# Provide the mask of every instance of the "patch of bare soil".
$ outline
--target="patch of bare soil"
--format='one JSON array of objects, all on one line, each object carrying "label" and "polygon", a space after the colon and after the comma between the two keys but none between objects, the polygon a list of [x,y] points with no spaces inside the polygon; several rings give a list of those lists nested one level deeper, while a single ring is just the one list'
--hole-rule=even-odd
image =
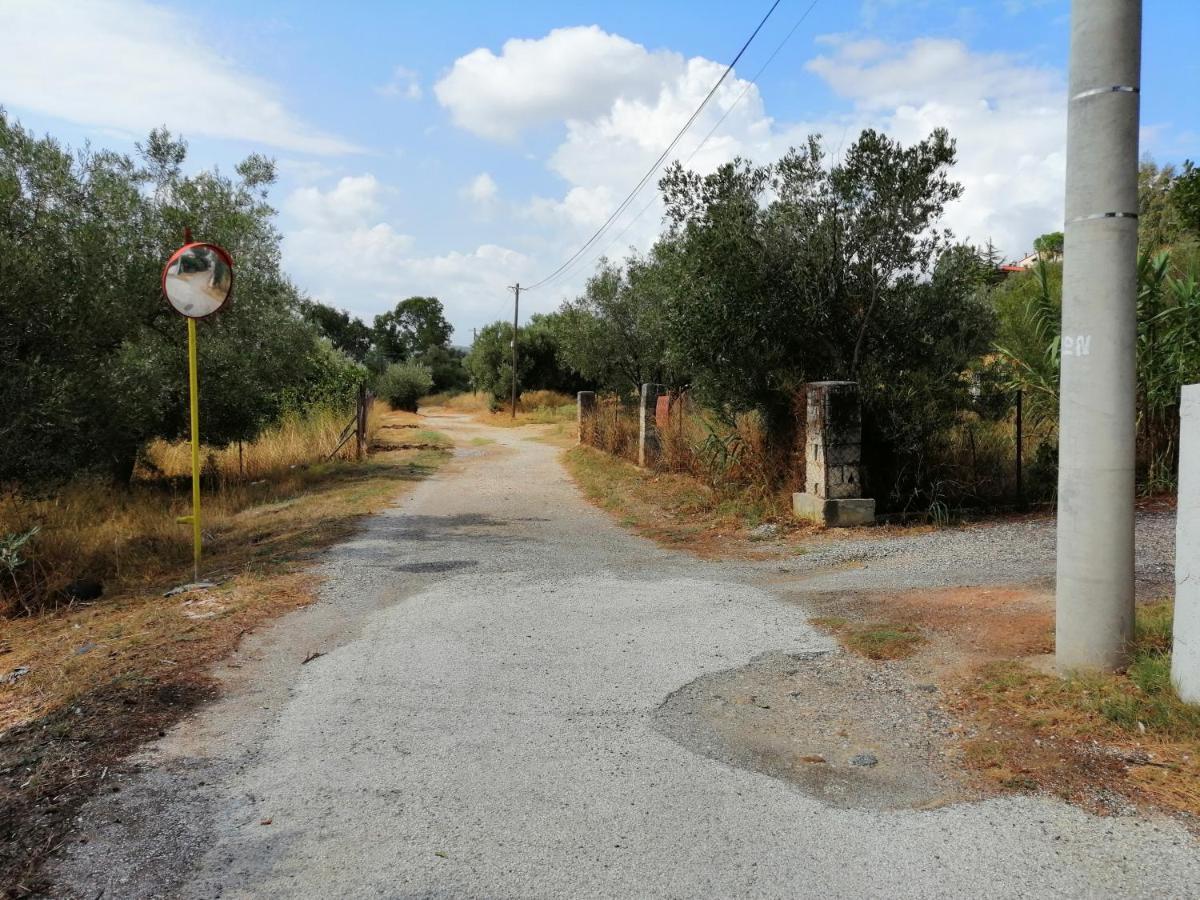
[{"label": "patch of bare soil", "polygon": [[950,736],[952,723],[938,703],[934,685],[912,683],[894,665],[869,662],[840,651],[806,654],[768,654],[743,667],[701,677],[672,694],[654,714],[657,727],[693,751],[730,764],[785,780],[829,805],[840,808],[927,808],[975,795],[958,775]]},{"label": "patch of bare soil", "polygon": [[1053,651],[1054,614],[1052,593],[1045,588],[1024,586],[934,588],[894,593],[825,594],[807,601],[818,617],[843,617],[855,621],[889,622],[919,628],[926,641],[919,651],[912,656],[911,669],[925,677],[958,674],[985,661],[1042,655]]}]

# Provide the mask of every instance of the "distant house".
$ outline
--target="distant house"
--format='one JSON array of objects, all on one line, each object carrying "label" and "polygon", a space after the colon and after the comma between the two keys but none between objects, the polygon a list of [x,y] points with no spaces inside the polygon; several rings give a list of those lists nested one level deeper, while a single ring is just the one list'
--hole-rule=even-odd
[{"label": "distant house", "polygon": [[1006,274],[1023,272],[1034,268],[1039,261],[1054,262],[1062,262],[1062,256],[1061,252],[1041,251],[1034,250],[1018,260],[1000,266],[999,270]]}]

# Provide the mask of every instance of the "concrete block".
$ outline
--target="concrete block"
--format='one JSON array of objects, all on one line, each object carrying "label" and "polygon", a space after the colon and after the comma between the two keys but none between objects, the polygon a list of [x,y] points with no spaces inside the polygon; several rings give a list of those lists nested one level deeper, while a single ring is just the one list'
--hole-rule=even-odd
[{"label": "concrete block", "polygon": [[861,464],[861,443],[839,444],[826,445],[824,452],[825,459],[831,465],[852,465],[857,466]]},{"label": "concrete block", "polygon": [[827,480],[823,494],[830,499],[843,499],[860,497],[861,492],[861,486],[859,482],[859,469],[857,465],[848,465],[840,466],[830,465],[827,469]]},{"label": "concrete block", "polygon": [[793,493],[793,512],[798,518],[809,521],[828,527],[845,527],[874,524],[875,500],[867,498],[853,498],[833,499],[805,493]]},{"label": "concrete block", "polygon": [[1178,489],[1175,577],[1176,581],[1171,678],[1181,698],[1189,703],[1200,703],[1200,385],[1185,385],[1181,393],[1180,416],[1181,423]]}]

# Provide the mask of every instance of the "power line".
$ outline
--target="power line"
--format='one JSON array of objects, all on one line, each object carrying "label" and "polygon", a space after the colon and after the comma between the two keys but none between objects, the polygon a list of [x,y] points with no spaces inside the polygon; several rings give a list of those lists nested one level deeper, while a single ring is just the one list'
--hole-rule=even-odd
[{"label": "power line", "polygon": [[[696,156],[757,81],[813,10],[820,0],[813,0],[752,77],[748,80],[742,91],[684,161],[685,167]],[[655,204],[656,196],[636,214],[604,249],[599,256],[605,256],[643,215]],[[569,260],[567,265],[561,268],[564,274],[574,267]],[[592,256],[588,260],[595,260],[597,256]]]},{"label": "power line", "polygon": [[698,117],[727,78],[781,1],[775,1],[717,81],[687,121],[651,167],[617,208],[591,237],[570,257],[549,275],[537,282],[523,289],[527,292],[541,287],[556,277],[589,248],[608,228],[617,217],[625,210]]}]

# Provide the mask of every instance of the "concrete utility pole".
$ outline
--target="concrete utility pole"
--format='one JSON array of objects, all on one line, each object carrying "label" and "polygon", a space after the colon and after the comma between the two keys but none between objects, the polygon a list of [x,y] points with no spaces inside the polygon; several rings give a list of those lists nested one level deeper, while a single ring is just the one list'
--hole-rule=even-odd
[{"label": "concrete utility pole", "polygon": [[1115,669],[1124,664],[1133,624],[1134,578],[1134,458],[1135,454],[1137,189],[1142,0],[1072,0],[1061,358],[1056,625],[1056,658],[1060,670],[1079,668]]},{"label": "concrete utility pole", "polygon": [[513,287],[514,295],[514,310],[512,344],[512,383],[511,406],[511,418],[515,420],[517,400],[517,343],[520,288],[520,284],[516,283]]}]

